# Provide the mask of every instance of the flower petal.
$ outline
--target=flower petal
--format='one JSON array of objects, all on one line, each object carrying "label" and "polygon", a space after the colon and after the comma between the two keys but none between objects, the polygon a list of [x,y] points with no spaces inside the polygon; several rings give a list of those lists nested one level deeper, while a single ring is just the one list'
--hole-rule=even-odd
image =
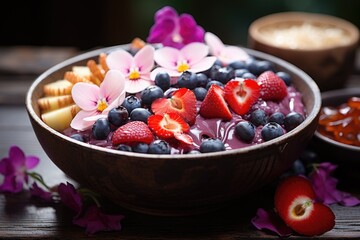
[{"label": "flower petal", "polygon": [[197,25],[197,24],[194,18],[190,15],[185,13],[180,15],[179,20],[180,29],[179,32],[183,40],[183,44],[188,44],[192,42],[204,42],[204,36],[205,32],[203,28]]},{"label": "flower petal", "polygon": [[189,71],[199,73],[197,72],[202,72],[207,70],[213,66],[216,60],[216,57],[205,57],[205,58],[201,60],[201,61],[194,65],[189,69]]},{"label": "flower petal", "polygon": [[0,186],[0,192],[4,192],[17,193],[22,191],[23,189],[23,187],[24,179],[17,179],[15,174],[13,174],[5,177],[3,182]]},{"label": "flower petal", "polygon": [[72,97],[74,101],[82,110],[89,111],[96,109],[97,105],[97,101],[99,100],[99,96],[100,90],[98,86],[94,84],[80,82],[75,84],[72,89]]},{"label": "flower petal", "polygon": [[176,70],[177,64],[178,59],[179,61],[180,52],[178,49],[171,47],[164,47],[155,51],[154,56],[154,58],[157,64],[167,69]]},{"label": "flower petal", "polygon": [[11,146],[9,150],[9,155],[10,163],[16,168],[21,167],[25,165],[25,155],[23,151],[17,146]]},{"label": "flower petal", "polygon": [[217,57],[219,56],[221,52],[225,47],[223,43],[220,39],[219,37],[218,37],[214,34],[210,32],[206,32],[205,35],[205,41],[209,48],[211,54]]},{"label": "flower petal", "polygon": [[119,50],[114,51],[109,54],[106,59],[106,62],[110,70],[111,69],[115,69],[121,71],[121,72],[124,76],[128,75],[128,74],[133,62],[133,56],[128,52],[123,49],[119,49]]},{"label": "flower petal", "polygon": [[147,45],[142,48],[137,53],[134,57],[134,63],[139,69],[141,74],[149,73],[152,69],[154,66],[154,55],[155,49],[151,45]]},{"label": "flower petal", "polygon": [[162,19],[166,19],[170,18],[174,19],[178,18],[178,14],[176,10],[172,7],[168,6],[166,6],[158,10],[155,14],[154,18],[155,22],[158,22],[164,20]]},{"label": "flower petal", "polygon": [[80,214],[81,210],[82,210],[83,204],[81,196],[77,191],[73,185],[71,183],[67,182],[67,184],[61,183],[58,187],[58,192],[60,196],[61,202],[65,204],[68,207],[73,210],[78,214]]},{"label": "flower petal", "polygon": [[103,82],[101,83],[100,88],[100,96],[106,98],[106,99],[109,105],[110,104],[121,95],[125,95],[125,79],[121,72],[117,70],[109,70],[106,74]]},{"label": "flower petal", "polygon": [[151,27],[149,35],[146,40],[147,40],[148,43],[164,43],[164,40],[167,39],[171,38],[171,36],[176,27],[176,23],[174,19],[168,18],[156,23],[156,24]]},{"label": "flower petal", "polygon": [[81,131],[88,129],[92,126],[94,122],[89,121],[85,121],[84,119],[91,116],[98,115],[98,113],[96,110],[90,111],[88,111],[80,110],[73,119],[70,124],[70,126],[74,129]]},{"label": "flower petal", "polygon": [[30,188],[30,192],[32,196],[38,197],[47,202],[51,202],[52,200],[52,196],[51,192],[46,191],[39,187],[35,181]]},{"label": "flower petal", "polygon": [[185,46],[180,50],[182,58],[188,61],[189,65],[191,66],[198,63],[199,62],[207,56],[209,52],[209,50],[208,46],[202,43],[197,42],[193,42]]},{"label": "flower petal", "polygon": [[153,84],[153,81],[146,80],[142,79],[139,79],[135,80],[127,80],[125,84],[126,84],[126,92],[131,93],[136,93],[140,92],[146,88],[147,87]]},{"label": "flower petal", "polygon": [[218,56],[220,61],[227,65],[228,64],[235,61],[247,61],[245,60],[249,59],[249,55],[242,49],[240,47],[232,46],[226,46],[221,52],[219,56]]},{"label": "flower petal", "polygon": [[27,169],[31,169],[35,167],[39,164],[40,160],[38,157],[34,156],[27,156],[25,160],[25,164]]},{"label": "flower petal", "polygon": [[4,175],[5,176],[9,175],[14,173],[15,170],[11,163],[11,160],[8,158],[3,158],[0,162],[0,173]]}]

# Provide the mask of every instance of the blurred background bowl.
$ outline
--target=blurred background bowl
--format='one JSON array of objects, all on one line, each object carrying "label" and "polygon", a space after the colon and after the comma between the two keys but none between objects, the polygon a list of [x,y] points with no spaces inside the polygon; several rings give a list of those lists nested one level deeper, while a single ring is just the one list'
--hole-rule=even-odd
[{"label": "blurred background bowl", "polygon": [[[318,85],[321,91],[336,89],[344,86],[354,66],[354,62],[357,48],[359,44],[359,31],[357,27],[348,21],[335,17],[321,14],[300,12],[283,12],[265,16],[258,19],[250,24],[248,38],[248,47],[276,56],[296,65],[310,75]],[[322,41],[321,36],[329,36],[328,41]]]},{"label": "blurred background bowl", "polygon": [[32,126],[41,145],[51,160],[69,176],[81,184],[92,189],[118,204],[129,209],[150,214],[163,215],[189,215],[207,211],[223,206],[228,202],[239,199],[244,195],[254,191],[265,185],[270,183],[287,170],[298,157],[311,139],[317,127],[321,103],[320,92],[315,82],[305,73],[296,67],[280,59],[254,50],[246,49],[249,54],[259,59],[270,61],[274,63],[276,71],[286,71],[291,75],[294,86],[302,93],[304,105],[306,109],[307,117],[299,126],[282,136],[264,143],[244,148],[212,153],[196,154],[168,155],[144,154],[114,150],[79,142],[49,127],[41,120],[39,107],[37,101],[43,94],[43,86],[48,83],[62,78],[65,72],[75,65],[85,65],[89,59],[96,59],[100,53],[107,52],[123,46],[118,46],[97,50],[72,58],[53,67],[38,77],[31,86],[27,94],[26,106]]}]

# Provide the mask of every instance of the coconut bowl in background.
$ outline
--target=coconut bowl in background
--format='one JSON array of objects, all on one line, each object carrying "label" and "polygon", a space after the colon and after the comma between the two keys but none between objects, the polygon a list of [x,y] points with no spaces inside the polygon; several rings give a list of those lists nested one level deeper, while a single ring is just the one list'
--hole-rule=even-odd
[{"label": "coconut bowl in background", "polygon": [[[252,22],[249,28],[248,37],[248,47],[260,51],[279,57],[295,65],[306,72],[315,80],[321,91],[336,89],[344,86],[353,68],[357,48],[359,45],[359,31],[357,27],[351,23],[343,19],[327,15],[311,13],[297,12],[283,12],[265,16]],[[321,36],[332,36],[326,41],[322,41]],[[327,33],[316,31],[327,27]],[[300,43],[296,42],[298,39]]]},{"label": "coconut bowl in background", "polygon": [[75,65],[86,65],[87,60],[96,59],[101,52],[109,52],[124,45],[97,50],[72,58],[57,65],[45,72],[35,80],[28,91],[26,99],[26,106],[32,126],[41,145],[51,160],[69,176],[81,184],[101,194],[110,200],[124,207],[140,212],[159,215],[191,215],[211,210],[258,189],[274,180],[290,167],[311,139],[317,127],[321,103],[320,92],[316,84],[306,73],[294,66],[278,58],[249,49],[245,49],[248,53],[256,58],[273,62],[277,71],[285,71],[291,74],[295,87],[302,93],[307,115],[306,120],[293,130],[282,136],[264,143],[244,148],[212,153],[175,155],[158,155],[119,151],[91,145],[74,140],[52,129],[41,120],[37,101],[43,94],[43,86],[48,83],[62,78],[65,72]]}]

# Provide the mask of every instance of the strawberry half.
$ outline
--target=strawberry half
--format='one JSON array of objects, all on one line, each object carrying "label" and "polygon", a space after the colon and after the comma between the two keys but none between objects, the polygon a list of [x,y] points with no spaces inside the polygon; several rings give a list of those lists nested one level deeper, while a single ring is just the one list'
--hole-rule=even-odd
[{"label": "strawberry half", "polygon": [[137,143],[144,143],[149,144],[154,140],[154,136],[149,128],[144,122],[140,121],[134,121],[127,123],[118,128],[114,133],[112,137],[112,144],[116,146],[116,145],[123,144],[133,145]]},{"label": "strawberry half", "polygon": [[151,108],[154,113],[158,115],[163,115],[166,113],[176,113],[191,125],[195,123],[196,117],[196,98],[194,92],[186,88],[180,88],[174,92],[170,98],[161,98],[157,99],[152,103]]},{"label": "strawberry half", "polygon": [[237,114],[242,115],[248,112],[253,104],[257,101],[260,96],[260,88],[257,82],[251,79],[246,79],[244,80],[232,80],[227,83],[224,88],[225,93],[224,97],[227,102],[232,110]]},{"label": "strawberry half", "polygon": [[309,180],[304,177],[298,176],[292,176],[284,179],[278,186],[275,195],[275,207],[279,215],[289,227],[298,233],[307,236],[311,236],[320,235],[332,229],[335,224],[335,215],[329,207],[321,203],[315,202],[314,201],[316,197],[315,193]]},{"label": "strawberry half", "polygon": [[191,136],[185,133],[190,132],[190,126],[176,113],[170,112],[163,115],[151,115],[148,119],[148,124],[150,129],[160,138],[167,139],[174,138],[184,143],[189,144],[193,143]]},{"label": "strawberry half", "polygon": [[222,88],[214,84],[209,88],[209,89],[200,107],[199,113],[202,117],[207,118],[221,118],[225,120],[230,120],[232,119],[232,115],[230,111],[224,98],[224,92]]},{"label": "strawberry half", "polygon": [[283,80],[274,73],[274,72],[270,71],[266,71],[262,73],[262,74],[258,76],[257,81],[260,87],[260,91],[261,97],[264,100],[270,100],[279,101],[283,99],[283,98],[287,96],[287,87]]}]

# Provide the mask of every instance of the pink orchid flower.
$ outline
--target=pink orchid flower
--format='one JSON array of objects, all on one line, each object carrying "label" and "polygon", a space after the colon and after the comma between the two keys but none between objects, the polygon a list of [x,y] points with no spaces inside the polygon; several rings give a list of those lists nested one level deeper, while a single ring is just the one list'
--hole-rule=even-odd
[{"label": "pink orchid flower", "polygon": [[124,101],[125,97],[125,81],[124,77],[120,71],[116,70],[109,70],[106,74],[104,79],[100,86],[100,87],[94,84],[86,83],[78,83],[73,86],[72,91],[72,97],[74,101],[81,109],[74,118],[71,123],[71,127],[77,130],[85,130],[91,127],[98,118],[107,117],[107,114],[112,108],[117,107]]},{"label": "pink orchid flower", "polygon": [[3,158],[0,162],[0,173],[4,175],[4,180],[0,187],[0,192],[9,192],[16,193],[22,191],[24,183],[28,183],[28,179],[27,170],[31,169],[37,166],[39,162],[39,158],[34,156],[25,156],[24,152],[20,148],[16,146],[12,146],[9,150],[9,157]]},{"label": "pink orchid flower", "polygon": [[159,49],[155,51],[154,57],[157,64],[161,66],[153,70],[150,75],[151,79],[155,79],[157,73],[162,72],[166,72],[172,77],[178,77],[185,71],[195,72],[195,73],[204,71],[210,68],[216,62],[216,57],[207,57],[209,50],[205,44],[201,43],[190,43],[184,47],[180,50],[170,47],[164,47]]},{"label": "pink orchid flower", "polygon": [[136,93],[141,91],[153,83],[150,78],[150,73],[154,66],[154,46],[146,45],[137,52],[134,57],[128,52],[122,49],[111,52],[108,56],[106,61],[109,68],[112,69],[119,70],[125,77],[125,91],[129,93]]},{"label": "pink orchid flower", "polygon": [[237,61],[246,61],[249,57],[249,56],[244,50],[239,47],[233,46],[228,46],[224,45],[220,38],[215,35],[215,34],[209,32],[205,32],[205,41],[208,46],[209,46],[210,50],[210,54],[217,57],[224,65],[227,65],[232,62]]},{"label": "pink orchid flower", "polygon": [[175,9],[171,7],[167,6],[157,11],[154,18],[155,22],[153,26],[151,27],[147,42],[152,43],[161,43],[165,46],[173,47],[179,49],[192,42],[204,42],[204,35],[205,31],[202,27],[198,25],[192,16],[186,13],[179,16]]},{"label": "pink orchid flower", "polygon": [[82,198],[80,194],[71,183],[67,182],[67,184],[61,183],[58,187],[58,193],[60,197],[61,202],[71,209],[76,213],[76,216],[79,216],[82,210],[83,206],[83,202]]}]

